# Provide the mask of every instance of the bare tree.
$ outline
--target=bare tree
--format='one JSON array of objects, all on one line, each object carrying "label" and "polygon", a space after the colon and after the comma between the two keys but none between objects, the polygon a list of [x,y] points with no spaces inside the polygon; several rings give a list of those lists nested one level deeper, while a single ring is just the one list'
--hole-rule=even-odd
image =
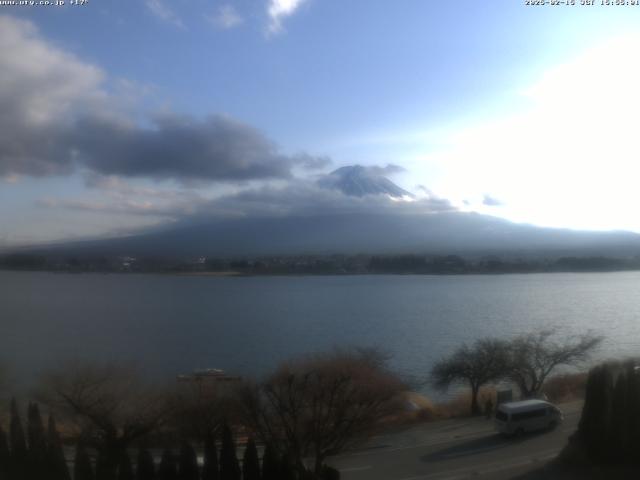
[{"label": "bare tree", "polygon": [[441,360],[432,367],[430,374],[430,381],[437,389],[446,390],[453,384],[465,384],[469,386],[471,391],[471,414],[476,415],[481,413],[478,401],[478,394],[481,387],[485,384],[499,380],[505,376],[508,357],[508,348],[506,342],[498,339],[487,338],[478,340],[470,346],[464,344],[455,351],[448,357]]},{"label": "bare tree", "polygon": [[350,350],[309,357],[284,364],[262,384],[245,386],[241,393],[246,423],[269,445],[276,446],[289,456],[300,474],[307,471],[304,458],[313,458],[313,470],[316,475],[320,474],[326,458],[342,451],[368,435],[380,420],[396,408],[395,400],[404,387],[398,378],[381,365],[381,355],[373,355],[371,351],[354,351]]},{"label": "bare tree", "polygon": [[546,329],[539,331],[519,336],[512,340],[509,345],[508,378],[515,383],[524,398],[536,396],[543,386],[545,381],[555,368],[561,366],[578,366],[586,361],[603,340],[601,336],[588,333],[563,341],[559,341],[554,338],[558,333],[558,329]]},{"label": "bare tree", "polygon": [[41,401],[64,415],[66,420],[75,424],[79,435],[85,443],[98,449],[104,460],[107,478],[111,478],[114,474],[121,456],[133,441],[155,430],[160,424],[166,413],[166,404],[161,394],[146,384],[132,367],[120,365],[108,365],[74,364],[52,371],[44,376],[41,388],[37,394]]}]

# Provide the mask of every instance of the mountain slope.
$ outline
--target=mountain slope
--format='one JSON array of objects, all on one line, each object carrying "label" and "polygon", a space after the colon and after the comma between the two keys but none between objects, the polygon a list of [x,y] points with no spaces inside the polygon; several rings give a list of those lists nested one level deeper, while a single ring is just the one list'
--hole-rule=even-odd
[{"label": "mountain slope", "polygon": [[515,224],[505,220],[480,214],[455,212],[424,215],[386,215],[364,214],[242,219],[224,220],[116,239],[70,243],[42,250],[72,253],[78,255],[186,256],[214,256],[292,254],[363,253],[446,253],[477,254],[486,253],[529,254],[552,253],[560,255],[574,254],[619,256],[640,254],[640,235],[627,232],[585,232],[557,229],[540,228],[528,225]]},{"label": "mountain slope", "polygon": [[[640,255],[640,235],[628,232],[587,232],[535,227],[481,214],[446,210],[435,213],[418,213],[414,210],[398,210],[394,213],[374,213],[381,200],[408,198],[412,195],[378,173],[377,169],[354,165],[338,169],[318,181],[319,187],[339,191],[337,198],[360,197],[356,202],[367,207],[360,213],[311,214],[267,217],[256,215],[233,219],[216,219],[178,226],[121,238],[69,243],[29,250],[43,252],[82,255],[193,257],[208,256],[361,253],[412,253],[515,254],[598,255],[617,256]],[[401,202],[391,202],[399,207],[414,204]],[[300,199],[286,199],[294,203]]]}]

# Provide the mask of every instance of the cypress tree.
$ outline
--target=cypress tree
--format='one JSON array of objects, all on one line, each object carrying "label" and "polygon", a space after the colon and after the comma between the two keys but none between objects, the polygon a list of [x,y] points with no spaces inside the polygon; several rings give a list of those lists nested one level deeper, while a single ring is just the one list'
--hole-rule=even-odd
[{"label": "cypress tree", "polygon": [[107,463],[104,457],[104,453],[102,453],[102,449],[99,448],[97,452],[96,459],[96,480],[115,480],[113,479],[109,479],[109,475],[107,471]]},{"label": "cypress tree", "polygon": [[28,455],[31,473],[34,478],[39,479],[45,477],[47,473],[47,444],[45,436],[45,431],[38,405],[34,403],[28,404],[27,419]]},{"label": "cypress tree", "polygon": [[18,479],[27,478],[28,472],[28,455],[25,436],[16,401],[14,397],[11,402],[11,413],[9,439],[11,455],[10,470],[10,477]]},{"label": "cypress tree", "polygon": [[280,465],[278,480],[295,480],[295,471],[294,466],[289,455],[286,453],[281,456],[279,467]]},{"label": "cypress tree", "polygon": [[607,418],[608,414],[607,409],[609,393],[608,388],[609,367],[605,364],[592,369],[589,374],[586,389],[585,401],[579,425],[579,434],[585,445],[587,450],[587,454],[590,458],[597,459],[602,457],[602,448],[605,441],[607,425]]},{"label": "cypress tree", "polygon": [[279,461],[277,453],[271,444],[266,444],[262,460],[262,480],[279,480],[279,474],[280,470]]},{"label": "cypress tree", "polygon": [[626,372],[620,372],[616,381],[613,393],[612,406],[612,410],[610,426],[610,440],[607,444],[607,460],[617,462],[624,461],[625,454],[625,450],[628,444],[628,425],[630,420],[627,402],[628,398],[627,390],[628,386],[627,381]]},{"label": "cypress tree", "polygon": [[28,406],[27,421],[27,431],[29,451],[44,456],[44,452],[46,451],[46,446],[45,431],[38,405],[35,403],[30,403]]},{"label": "cypress tree", "polygon": [[199,473],[196,453],[193,447],[188,442],[184,442],[180,450],[179,463],[179,476],[180,480],[199,480]]},{"label": "cypress tree", "polygon": [[627,365],[627,379],[628,383],[627,394],[628,396],[627,403],[629,411],[628,434],[628,443],[625,449],[626,455],[630,460],[632,464],[636,465],[640,463],[640,456],[637,449],[640,444],[640,372],[636,370],[635,362]]},{"label": "cypress tree", "polygon": [[260,467],[258,454],[255,442],[252,438],[249,438],[244,452],[242,469],[243,475],[243,480],[260,480]]},{"label": "cypress tree", "polygon": [[74,463],[74,480],[95,480],[95,477],[91,461],[87,452],[83,446],[79,443],[76,448]]},{"label": "cypress tree", "polygon": [[118,466],[117,480],[134,480],[134,475],[132,466],[130,458],[125,450],[121,456]]},{"label": "cypress tree", "polygon": [[155,467],[152,455],[149,451],[145,449],[141,449],[138,454],[137,465],[136,480],[155,480],[156,476]]},{"label": "cypress tree", "polygon": [[578,437],[585,447],[587,456],[596,462],[635,463],[640,464],[638,448],[640,444],[640,372],[637,371],[635,362],[616,363],[612,362],[593,368],[589,374],[584,405],[578,431]]},{"label": "cypress tree", "polygon": [[171,450],[167,449],[163,452],[162,456],[158,471],[158,480],[178,480],[178,474],[176,466],[175,458]]},{"label": "cypress tree", "polygon": [[202,473],[202,480],[219,480],[219,467],[217,449],[215,441],[215,437],[211,434],[208,434],[205,440],[204,449],[204,461]]},{"label": "cypress tree", "polygon": [[0,424],[0,478],[4,479],[8,477],[9,473],[10,465],[10,459],[11,461],[9,446],[6,434],[4,430]]},{"label": "cypress tree", "polygon": [[115,480],[115,474],[110,467],[110,464],[105,453],[103,449],[99,449],[97,453],[96,464],[95,466],[96,480]]},{"label": "cypress tree", "polygon": [[601,461],[607,461],[612,457],[611,446],[615,442],[614,419],[613,403],[614,401],[616,373],[618,366],[610,364],[606,370],[605,368],[604,385],[604,389],[606,393],[605,397],[604,424],[604,435],[600,442],[600,457]]},{"label": "cypress tree", "polygon": [[220,458],[220,480],[241,480],[241,473],[239,463],[236,454],[235,444],[233,438],[231,430],[228,425],[224,425]]},{"label": "cypress tree", "polygon": [[64,454],[63,446],[57,429],[54,416],[50,413],[48,421],[48,430],[47,434],[48,452],[47,450],[48,462],[47,460],[51,480],[70,480],[70,475]]},{"label": "cypress tree", "polygon": [[322,470],[320,475],[322,480],[340,480],[340,471],[332,467],[325,465],[323,465]]}]

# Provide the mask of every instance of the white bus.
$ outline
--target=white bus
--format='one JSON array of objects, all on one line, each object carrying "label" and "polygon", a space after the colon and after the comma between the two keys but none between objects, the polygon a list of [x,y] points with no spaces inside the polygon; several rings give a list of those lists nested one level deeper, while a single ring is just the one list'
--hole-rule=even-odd
[{"label": "white bus", "polygon": [[521,401],[504,403],[498,406],[495,416],[495,422],[496,430],[501,433],[507,435],[520,435],[526,432],[547,429],[553,429],[563,421],[563,416],[561,411],[555,406],[547,401],[532,399]]}]

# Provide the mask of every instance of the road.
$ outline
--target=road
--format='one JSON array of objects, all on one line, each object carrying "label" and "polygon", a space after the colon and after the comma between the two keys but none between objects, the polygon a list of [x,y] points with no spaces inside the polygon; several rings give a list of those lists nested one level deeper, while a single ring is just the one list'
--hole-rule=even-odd
[{"label": "road", "polygon": [[330,464],[339,469],[343,480],[448,480],[474,478],[498,480],[508,479],[536,468],[557,455],[566,444],[569,435],[575,431],[579,420],[582,402],[560,405],[565,417],[564,422],[554,431],[528,434],[516,439],[506,439],[493,431],[493,422],[482,418],[443,421],[428,423],[399,432],[375,437],[360,449],[331,459]]}]

